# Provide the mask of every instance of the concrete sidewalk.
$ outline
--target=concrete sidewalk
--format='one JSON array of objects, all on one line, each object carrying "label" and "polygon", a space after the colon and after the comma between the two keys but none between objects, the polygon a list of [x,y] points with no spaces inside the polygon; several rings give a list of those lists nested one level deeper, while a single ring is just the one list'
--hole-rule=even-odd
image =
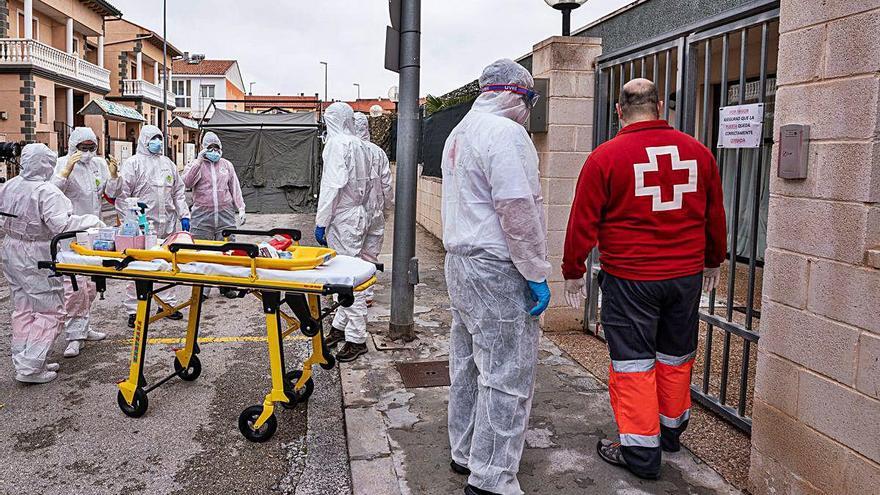
[{"label": "concrete sidewalk", "polygon": [[[444,252],[439,241],[419,227],[417,249],[421,270],[421,283],[416,289],[416,324],[419,339],[406,345],[386,341],[390,303],[390,271],[381,275],[375,303],[370,312],[370,352],[355,362],[341,365],[347,434],[354,495],[461,494],[466,482],[465,477],[454,474],[449,469],[449,450],[446,427],[448,387],[406,389],[395,366],[398,362],[448,360],[447,337],[450,319],[443,267]],[[740,493],[688,451],[665,456],[661,481],[643,481],[601,461],[594,452],[597,438],[616,435],[606,387],[546,338],[542,338],[536,393],[519,476],[523,490],[528,494],[641,493],[657,494],[678,493],[699,494]],[[382,259],[390,270],[390,255],[385,254]],[[384,253],[391,253],[387,242]]]}]

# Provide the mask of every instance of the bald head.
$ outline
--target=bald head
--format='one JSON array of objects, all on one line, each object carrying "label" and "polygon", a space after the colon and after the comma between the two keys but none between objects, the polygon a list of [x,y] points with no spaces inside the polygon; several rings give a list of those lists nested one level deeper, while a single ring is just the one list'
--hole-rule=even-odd
[{"label": "bald head", "polygon": [[641,121],[659,119],[661,106],[655,84],[650,80],[642,78],[638,78],[630,81],[625,84],[622,90],[618,104],[618,113],[620,118],[625,124],[629,124]]}]

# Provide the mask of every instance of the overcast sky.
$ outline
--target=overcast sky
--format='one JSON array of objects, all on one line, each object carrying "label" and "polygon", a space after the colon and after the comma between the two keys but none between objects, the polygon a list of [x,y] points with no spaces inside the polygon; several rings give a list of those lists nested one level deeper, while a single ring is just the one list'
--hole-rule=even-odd
[{"label": "overcast sky", "polygon": [[[323,94],[323,68],[318,61],[329,62],[329,98],[348,100],[356,98],[357,90],[353,83],[360,83],[362,98],[386,96],[390,87],[397,84],[397,74],[384,70],[384,48],[385,26],[390,22],[386,0],[168,0],[168,40],[180,50],[204,54],[209,58],[238,59],[245,83],[254,82],[254,94]],[[421,94],[442,94],[476,78],[484,66],[498,58],[516,58],[529,52],[533,44],[561,31],[561,14],[548,7],[543,0],[422,0],[422,71]],[[109,0],[129,19],[162,34],[162,0]],[[576,29],[633,0],[591,0],[572,14],[572,28]]]}]

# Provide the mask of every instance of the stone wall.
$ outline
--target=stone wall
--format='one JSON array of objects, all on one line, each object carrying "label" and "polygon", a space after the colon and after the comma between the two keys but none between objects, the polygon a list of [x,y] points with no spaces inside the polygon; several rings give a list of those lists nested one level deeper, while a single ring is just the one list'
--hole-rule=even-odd
[{"label": "stone wall", "polygon": [[[539,154],[539,168],[546,215],[548,220],[548,254],[553,270],[549,281],[553,298],[550,306],[558,307],[564,306],[564,281],[561,271],[563,248],[568,219],[577,179],[593,145],[594,61],[602,53],[601,40],[596,38],[559,36],[550,38],[534,46],[532,58],[534,78],[549,78],[549,95],[542,95],[549,99],[548,132],[534,135],[533,139]],[[572,317],[579,317],[582,312],[572,312]]]},{"label": "stone wall", "polygon": [[831,494],[877,493],[880,480],[880,288],[880,89],[880,0],[848,1],[781,0],[778,88],[776,99],[776,139],[782,124],[806,124],[810,126],[808,179],[786,180],[776,178],[778,146],[774,151],[761,328],[754,407],[750,483],[754,494],[822,493]]},{"label": "stone wall", "polygon": [[442,195],[442,182],[440,178],[425,176],[422,175],[420,170],[417,188],[417,206],[416,221],[421,225],[438,239],[442,240],[443,235],[441,217]]}]

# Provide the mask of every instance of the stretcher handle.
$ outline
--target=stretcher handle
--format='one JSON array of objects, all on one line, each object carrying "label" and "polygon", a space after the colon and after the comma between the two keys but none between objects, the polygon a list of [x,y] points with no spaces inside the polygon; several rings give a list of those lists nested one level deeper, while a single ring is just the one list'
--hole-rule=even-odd
[{"label": "stretcher handle", "polygon": [[209,245],[197,244],[173,243],[168,248],[171,253],[176,253],[181,250],[194,250],[220,252],[223,253],[229,251],[238,250],[245,251],[250,258],[255,258],[259,256],[259,249],[257,245],[245,243],[226,243],[222,245]]},{"label": "stretcher handle", "polygon": [[50,250],[51,256],[53,263],[56,259],[58,250],[58,243],[64,240],[71,238],[75,238],[77,233],[82,232],[86,232],[83,230],[73,231],[63,232],[54,236],[50,244]]},{"label": "stretcher handle", "polygon": [[264,231],[258,230],[226,229],[221,232],[222,237],[228,237],[237,234],[242,235],[265,236],[286,235],[290,237],[293,241],[298,242],[302,239],[302,234],[300,230],[285,228],[272,228],[274,229]]}]

